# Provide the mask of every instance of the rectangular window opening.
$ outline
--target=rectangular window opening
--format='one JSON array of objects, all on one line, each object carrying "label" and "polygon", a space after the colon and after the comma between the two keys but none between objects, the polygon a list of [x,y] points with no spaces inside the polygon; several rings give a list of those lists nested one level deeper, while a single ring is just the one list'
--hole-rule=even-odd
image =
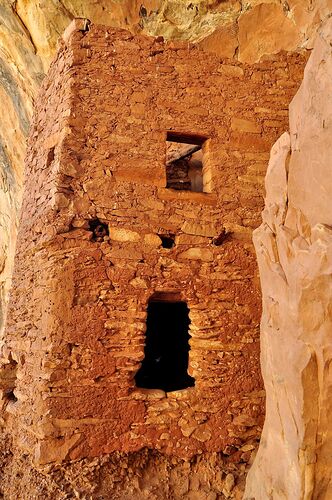
[{"label": "rectangular window opening", "polygon": [[177,133],[172,131],[168,131],[166,139],[166,172],[167,188],[184,191],[201,192],[205,192],[204,173],[204,146],[207,139],[208,138],[192,134]]}]

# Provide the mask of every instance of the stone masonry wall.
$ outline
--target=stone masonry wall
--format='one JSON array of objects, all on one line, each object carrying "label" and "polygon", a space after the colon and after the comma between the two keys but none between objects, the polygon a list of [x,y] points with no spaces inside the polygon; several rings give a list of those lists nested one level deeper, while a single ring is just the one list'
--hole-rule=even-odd
[{"label": "stone masonry wall", "polygon": [[[264,396],[259,364],[260,293],[251,233],[259,225],[263,199],[263,179],[271,145],[287,125],[287,108],[303,74],[304,57],[297,55],[280,55],[252,67],[223,61],[188,44],[170,43],[96,25],[84,32],[84,23],[76,22],[76,30],[67,33],[41,91],[30,136],[25,189],[13,287],[3,355],[3,400],[8,426],[12,425],[20,445],[34,451],[35,461],[42,463],[102,454],[118,450],[129,452],[146,447],[186,458],[199,453],[221,451],[235,462],[247,462],[259,439],[264,416]],[[147,300],[156,292],[177,292],[190,308],[190,333],[189,374],[195,378],[195,387],[170,393],[135,388],[134,378],[143,357]],[[207,193],[166,190],[166,130],[207,136],[204,165]],[[97,218],[108,226],[109,236],[94,242],[88,222]],[[176,234],[174,248],[162,248],[159,234]],[[12,389],[15,397],[8,399],[8,374],[16,374]]]}]

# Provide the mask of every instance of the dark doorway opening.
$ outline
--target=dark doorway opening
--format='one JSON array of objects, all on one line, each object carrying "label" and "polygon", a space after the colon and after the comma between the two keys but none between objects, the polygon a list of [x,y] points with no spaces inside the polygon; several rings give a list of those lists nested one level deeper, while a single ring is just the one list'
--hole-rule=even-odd
[{"label": "dark doorway opening", "polygon": [[145,357],[140,368],[135,376],[136,386],[141,388],[152,389],[159,389],[169,392],[184,389],[195,385],[194,378],[188,375],[189,331],[189,323],[188,308],[186,303],[181,301],[152,300],[149,303],[148,308],[145,353]]}]

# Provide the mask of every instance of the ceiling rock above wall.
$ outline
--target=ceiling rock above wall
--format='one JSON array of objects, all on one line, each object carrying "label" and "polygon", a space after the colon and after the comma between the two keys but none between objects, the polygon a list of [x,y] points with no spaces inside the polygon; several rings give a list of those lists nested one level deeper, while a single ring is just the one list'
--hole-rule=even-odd
[{"label": "ceiling rock above wall", "polygon": [[31,0],[6,0],[11,8],[13,18],[19,19],[26,30],[26,35],[34,45],[36,52],[46,70],[53,56],[58,38],[74,17],[87,17],[93,22],[128,29],[135,33],[143,32],[148,35],[197,42],[201,42],[202,48],[215,52],[224,57],[236,57],[243,62],[257,62],[262,56],[284,50],[295,50],[302,47],[311,48],[317,25],[332,12],[332,0],[287,0],[185,0],[108,0],[94,1],[62,0],[56,3],[51,0],[42,0],[38,2]]},{"label": "ceiling rock above wall", "polygon": [[332,0],[326,0],[290,0],[286,1],[278,0],[244,0],[240,2],[222,2],[219,8],[225,10],[219,12],[220,18],[213,29],[211,25],[211,33],[202,40],[198,39],[202,48],[214,52],[223,57],[235,57],[242,62],[251,63],[257,62],[264,56],[277,53],[282,50],[293,51],[303,48],[311,49],[317,28],[322,21],[332,13]]},{"label": "ceiling rock above wall", "polygon": [[332,223],[330,187],[332,183],[331,161],[332,69],[332,19],[330,19],[320,33],[306,68],[303,82],[290,107],[290,134],[284,133],[273,148],[266,178],[266,195],[263,224],[253,233],[260,270],[263,298],[263,313],[261,325],[261,357],[267,397],[266,406],[267,413],[258,454],[248,477],[246,498],[260,500],[274,497],[296,500],[332,497],[331,469],[332,445],[331,421],[332,405],[331,395],[332,387],[331,363],[332,355],[331,335],[332,269]]}]

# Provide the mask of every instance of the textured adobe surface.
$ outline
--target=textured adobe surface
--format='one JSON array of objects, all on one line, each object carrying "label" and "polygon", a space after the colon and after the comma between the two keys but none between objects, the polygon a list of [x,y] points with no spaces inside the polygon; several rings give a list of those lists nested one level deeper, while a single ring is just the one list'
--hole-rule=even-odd
[{"label": "textured adobe surface", "polygon": [[[186,44],[175,44],[94,25],[88,32],[69,32],[42,88],[31,133],[27,164],[27,182],[20,229],[15,274],[6,338],[3,399],[9,426],[15,428],[19,445],[33,451],[36,462],[44,463],[120,451],[131,452],[145,447],[186,458],[198,453],[222,451],[235,462],[248,460],[260,434],[264,413],[262,384],[260,375],[258,333],[260,298],[251,232],[258,225],[262,202],[262,178],[270,146],[286,125],[287,106],[298,85],[304,61],[300,55],[281,56],[253,67],[227,63]],[[153,292],[177,292],[191,309],[189,371],[196,381],[195,387],[180,392],[144,391],[135,388],[134,377],[143,357],[146,307]],[[206,193],[174,191],[165,187],[166,129],[206,136],[204,168]],[[108,225],[109,233],[101,242],[94,239],[88,223],[97,218]],[[163,249],[158,234],[176,234],[175,247]],[[217,245],[212,242],[223,233],[229,234]]]}]

